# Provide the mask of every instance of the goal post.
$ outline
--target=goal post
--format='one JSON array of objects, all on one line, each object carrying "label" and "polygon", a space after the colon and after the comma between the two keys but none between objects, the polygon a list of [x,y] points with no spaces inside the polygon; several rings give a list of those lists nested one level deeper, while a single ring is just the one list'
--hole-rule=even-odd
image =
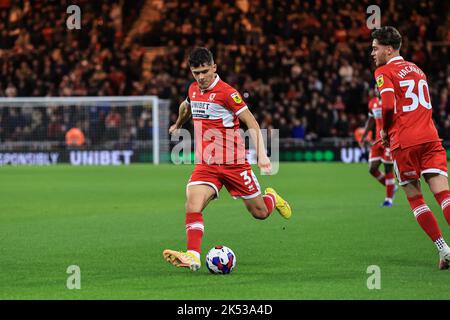
[{"label": "goal post", "polygon": [[[154,96],[68,96],[66,97],[0,97],[0,156],[0,164],[43,164],[32,160],[36,152],[40,152],[39,158],[48,155],[48,159],[61,159],[56,163],[67,162],[74,164],[118,164],[117,157],[125,157],[122,162],[128,164],[132,162],[150,162],[157,164],[170,161],[168,128],[170,119],[170,101]],[[120,150],[128,152],[124,153],[111,152]]]}]

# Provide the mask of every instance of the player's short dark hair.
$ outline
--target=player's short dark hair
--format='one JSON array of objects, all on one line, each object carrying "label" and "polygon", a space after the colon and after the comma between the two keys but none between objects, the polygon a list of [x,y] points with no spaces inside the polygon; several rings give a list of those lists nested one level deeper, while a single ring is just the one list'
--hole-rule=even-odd
[{"label": "player's short dark hair", "polygon": [[213,55],[210,50],[204,47],[197,47],[192,50],[189,55],[188,61],[190,67],[195,67],[193,68],[199,67],[205,65],[210,65],[214,64],[214,60]]},{"label": "player's short dark hair", "polygon": [[372,38],[378,40],[378,44],[379,43],[383,45],[388,45],[392,46],[394,50],[396,50],[400,49],[402,42],[402,37],[399,31],[395,28],[391,26],[386,26],[375,30],[372,33]]}]

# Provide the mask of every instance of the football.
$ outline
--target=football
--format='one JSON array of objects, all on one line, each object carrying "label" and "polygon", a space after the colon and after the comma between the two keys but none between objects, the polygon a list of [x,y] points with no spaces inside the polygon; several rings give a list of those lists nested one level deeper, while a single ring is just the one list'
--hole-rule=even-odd
[{"label": "football", "polygon": [[206,257],[206,265],[209,271],[214,274],[229,274],[235,268],[236,264],[236,257],[233,251],[229,248],[225,246],[216,246],[210,249]]}]

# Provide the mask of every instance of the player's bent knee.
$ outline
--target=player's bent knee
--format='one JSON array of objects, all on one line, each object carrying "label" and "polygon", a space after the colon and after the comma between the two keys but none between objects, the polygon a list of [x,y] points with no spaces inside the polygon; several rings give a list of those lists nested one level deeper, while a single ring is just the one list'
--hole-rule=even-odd
[{"label": "player's bent knee", "polygon": [[260,220],[264,220],[269,216],[263,215],[259,215],[259,214],[257,215],[253,214],[253,217],[256,219]]},{"label": "player's bent knee", "polygon": [[427,173],[423,175],[430,188],[433,194],[436,194],[449,189],[447,176],[436,173]]},{"label": "player's bent knee", "polygon": [[254,208],[249,208],[249,210],[255,219],[262,220],[266,219],[269,215],[267,208],[257,207],[252,207]]},{"label": "player's bent knee", "polygon": [[185,206],[186,212],[201,212],[203,208],[203,204],[200,202],[190,201],[186,201]]}]

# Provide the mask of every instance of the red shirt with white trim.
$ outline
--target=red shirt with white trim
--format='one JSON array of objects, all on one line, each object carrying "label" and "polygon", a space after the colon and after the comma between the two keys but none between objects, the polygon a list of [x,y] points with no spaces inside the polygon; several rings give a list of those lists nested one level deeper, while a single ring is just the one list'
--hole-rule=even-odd
[{"label": "red shirt with white trim", "polygon": [[[375,76],[379,92],[383,101],[383,116],[388,108],[393,108],[393,115],[392,119],[383,119],[384,123],[389,125],[388,132],[391,150],[398,148],[405,148],[429,142],[440,141],[436,128],[432,119],[432,108],[426,75],[418,66],[411,62],[405,61],[401,56],[397,56],[388,61],[388,63],[376,69]],[[384,94],[394,94],[393,106],[386,105],[386,101],[383,97]]]},{"label": "red shirt with white trim", "polygon": [[375,141],[379,140],[381,138],[380,136],[380,132],[382,128],[383,130],[382,119],[382,108],[381,101],[382,100],[377,97],[373,97],[369,102],[368,107],[369,113],[369,117],[373,117],[375,121],[376,127],[375,129],[376,133]]},{"label": "red shirt with white trim", "polygon": [[240,132],[239,120],[237,116],[248,108],[238,91],[222,80],[216,74],[216,78],[209,88],[202,90],[199,87],[197,82],[193,82],[190,86],[188,92],[188,97],[186,101],[190,106],[194,124],[196,152],[195,151],[196,163],[213,164],[228,164],[245,163],[245,144]]}]

